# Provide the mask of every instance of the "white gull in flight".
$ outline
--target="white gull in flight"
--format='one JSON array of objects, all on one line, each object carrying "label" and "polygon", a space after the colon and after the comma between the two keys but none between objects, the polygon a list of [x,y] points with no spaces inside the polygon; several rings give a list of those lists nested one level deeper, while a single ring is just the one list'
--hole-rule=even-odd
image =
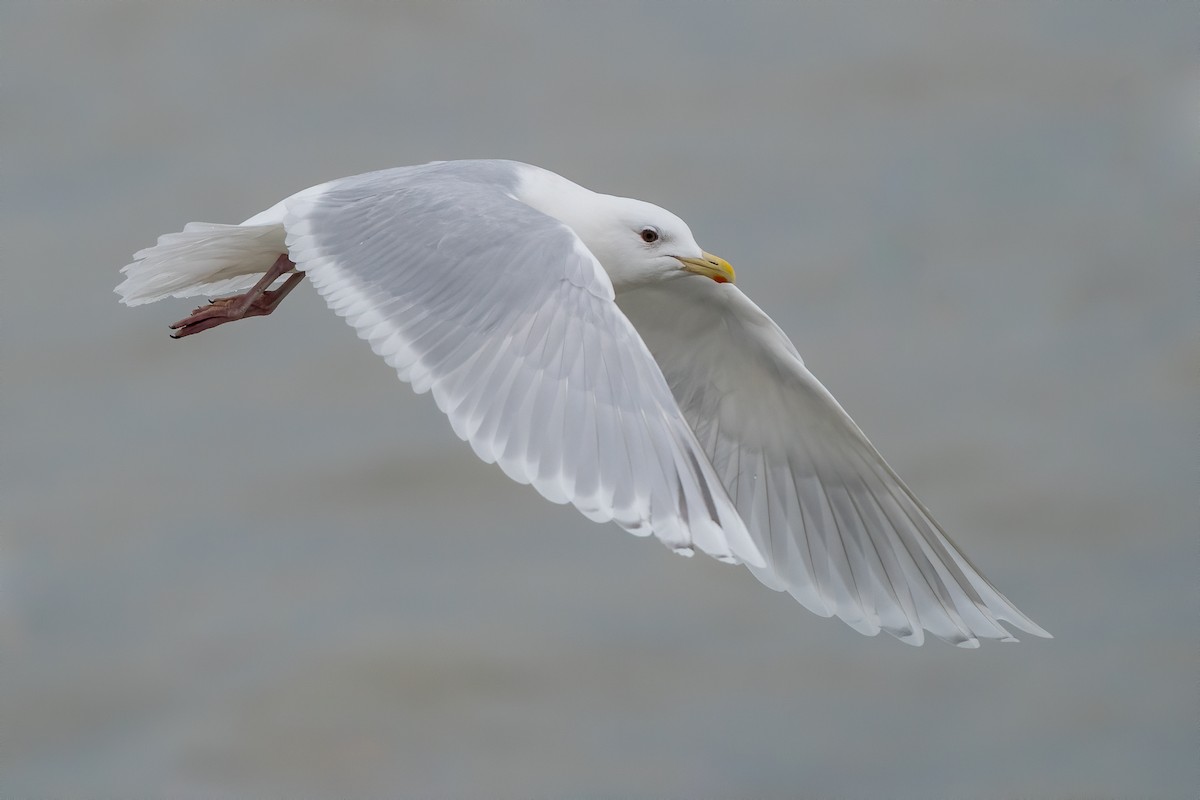
[{"label": "white gull in flight", "polygon": [[722,561],[745,564],[767,587],[787,591],[816,615],[838,617],[867,636],[883,630],[910,644],[922,644],[925,632],[962,647],[977,647],[981,638],[1014,640],[1001,621],[1038,636],[1050,636],[993,587],[958,549],[805,364],[783,331],[736,287],[730,263],[703,251],[682,219],[647,202],[595,193],[544,169],[511,161],[479,160],[404,167],[335,180],[297,193],[239,225],[193,223],[135,255],[116,291],[129,306],[175,297],[226,295],[171,326],[181,338],[245,317],[267,315],[306,276],[325,300],[418,392],[430,391],[456,432],[482,458],[556,503],[571,503],[588,518],[656,538],[683,555],[698,549]]}]

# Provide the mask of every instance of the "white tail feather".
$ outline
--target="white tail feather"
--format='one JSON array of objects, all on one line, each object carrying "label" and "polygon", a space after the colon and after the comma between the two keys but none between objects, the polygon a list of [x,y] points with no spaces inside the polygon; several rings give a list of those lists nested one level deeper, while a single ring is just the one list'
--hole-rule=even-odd
[{"label": "white tail feather", "polygon": [[125,279],[115,290],[127,306],[139,305],[171,297],[209,296],[239,291],[249,288],[271,267],[279,255],[287,252],[284,227],[280,224],[236,225],[192,222],[186,225],[183,231],[160,236],[157,244],[133,254],[135,261],[122,269]]}]

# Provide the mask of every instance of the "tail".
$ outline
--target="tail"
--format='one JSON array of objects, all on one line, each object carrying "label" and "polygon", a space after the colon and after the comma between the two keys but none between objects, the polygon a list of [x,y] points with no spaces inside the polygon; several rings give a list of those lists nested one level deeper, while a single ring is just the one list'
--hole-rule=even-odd
[{"label": "tail", "polygon": [[251,287],[274,263],[280,254],[287,252],[284,227],[280,224],[234,225],[192,222],[186,225],[183,231],[160,236],[156,245],[133,254],[135,261],[121,269],[126,278],[115,290],[127,306],[139,305],[171,297],[209,296],[237,292]]}]

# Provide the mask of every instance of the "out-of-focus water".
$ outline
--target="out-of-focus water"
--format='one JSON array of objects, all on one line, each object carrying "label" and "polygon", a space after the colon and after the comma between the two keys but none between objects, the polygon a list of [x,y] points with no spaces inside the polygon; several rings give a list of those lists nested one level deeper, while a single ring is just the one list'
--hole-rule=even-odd
[{"label": "out-of-focus water", "polygon": [[[562,796],[791,797],[1194,797],[1197,776],[1197,321],[1195,9],[1186,3],[824,4],[252,4],[22,3],[3,9],[3,538],[0,542],[0,797]],[[373,168],[458,157],[509,157],[544,165],[594,188],[662,203],[688,220],[702,245],[736,264],[741,285],[791,334],[809,363],[995,584],[1058,638],[968,651],[867,639],[761,587],[749,574],[594,525],[477,462],[425,397],[416,397],[306,289],[274,315],[175,343],[164,326],[192,308],[181,300],[129,311],[110,293],[131,253],[190,220],[237,221],[312,183]]]}]

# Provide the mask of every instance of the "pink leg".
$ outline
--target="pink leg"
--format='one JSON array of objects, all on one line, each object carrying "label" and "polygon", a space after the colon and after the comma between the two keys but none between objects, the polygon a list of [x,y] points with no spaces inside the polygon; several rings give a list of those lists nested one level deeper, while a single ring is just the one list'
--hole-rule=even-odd
[{"label": "pink leg", "polygon": [[176,331],[171,338],[179,339],[233,321],[248,317],[269,315],[304,277],[303,272],[293,272],[277,290],[272,291],[267,288],[280,277],[292,271],[296,265],[283,253],[258,283],[248,291],[242,294],[210,301],[209,305],[196,308],[190,316],[171,325],[171,329]]}]

